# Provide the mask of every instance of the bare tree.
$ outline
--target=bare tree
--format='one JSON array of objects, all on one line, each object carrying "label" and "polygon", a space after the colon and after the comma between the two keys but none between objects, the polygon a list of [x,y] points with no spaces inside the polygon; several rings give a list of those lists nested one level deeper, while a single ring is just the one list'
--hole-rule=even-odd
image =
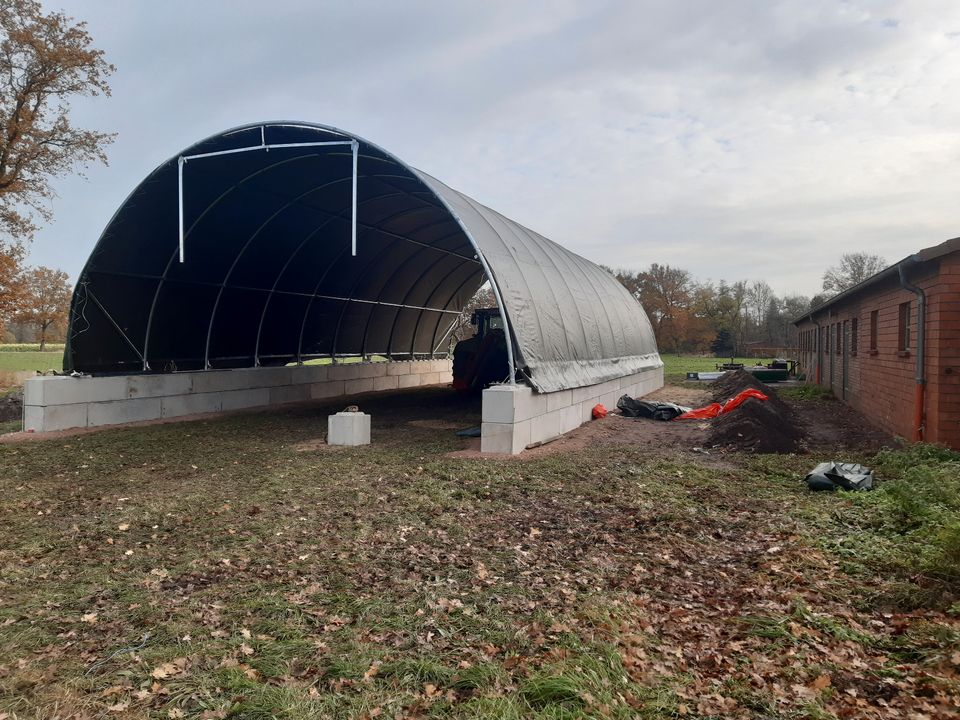
[{"label": "bare tree", "polygon": [[884,259],[878,255],[858,252],[859,253],[847,253],[842,256],[839,264],[827,269],[823,276],[822,288],[826,293],[836,294],[856,285],[887,267]]},{"label": "bare tree", "polygon": [[455,322],[453,329],[450,333],[451,342],[455,343],[473,336],[475,332],[470,322],[475,309],[498,307],[494,295],[488,283],[485,283],[472,297],[464,307]]},{"label": "bare tree", "polygon": [[96,161],[106,163],[105,146],[114,140],[112,134],[74,128],[69,120],[70,100],[75,97],[110,95],[107,79],[115,68],[104,59],[103,52],[91,47],[92,40],[83,22],[75,22],[63,13],[46,14],[37,0],[0,0],[0,232],[16,242],[29,239],[36,230],[35,217],[47,221],[52,217],[48,202],[54,193],[50,180],[67,174],[77,166],[83,168]]},{"label": "bare tree", "polygon": [[753,314],[753,318],[757,328],[761,327],[771,301],[775,298],[772,288],[765,281],[757,280],[751,283],[747,291],[747,302],[749,307]]}]

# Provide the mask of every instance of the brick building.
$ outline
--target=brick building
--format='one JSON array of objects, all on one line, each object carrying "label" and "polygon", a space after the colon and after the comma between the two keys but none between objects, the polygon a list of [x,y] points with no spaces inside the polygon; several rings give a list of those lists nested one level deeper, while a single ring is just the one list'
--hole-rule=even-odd
[{"label": "brick building", "polygon": [[794,322],[799,332],[799,360],[808,380],[830,388],[836,396],[866,416],[871,422],[901,437],[943,444],[960,450],[960,237],[914,254],[845,291]]}]

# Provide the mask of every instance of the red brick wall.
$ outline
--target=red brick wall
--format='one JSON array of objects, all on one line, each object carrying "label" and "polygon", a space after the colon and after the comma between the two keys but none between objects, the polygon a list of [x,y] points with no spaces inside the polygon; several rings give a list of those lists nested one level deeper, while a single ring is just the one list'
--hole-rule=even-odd
[{"label": "red brick wall", "polygon": [[[818,359],[820,363],[820,384],[831,388],[834,394],[868,417],[873,423],[901,437],[912,439],[915,398],[917,347],[917,295],[900,287],[898,278],[892,277],[842,302],[816,313],[814,317],[821,324],[820,351],[807,333],[817,327],[808,319],[798,326],[802,339],[800,360],[808,382],[816,382]],[[927,293],[925,377],[925,439],[960,449],[960,253],[954,253],[938,260],[910,268],[907,279]],[[899,306],[910,302],[910,349],[904,352],[899,350]],[[836,326],[847,336],[847,380],[843,382],[844,354],[836,342]],[[878,310],[877,351],[870,350],[870,313]],[[849,352],[852,318],[858,319],[858,353]],[[829,331],[829,342],[825,342],[823,330]]]}]

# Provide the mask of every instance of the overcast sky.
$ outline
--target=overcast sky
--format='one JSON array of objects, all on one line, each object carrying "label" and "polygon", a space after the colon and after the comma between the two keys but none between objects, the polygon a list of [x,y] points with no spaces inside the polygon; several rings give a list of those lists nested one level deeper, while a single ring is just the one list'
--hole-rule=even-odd
[{"label": "overcast sky", "polygon": [[132,188],[159,163],[207,135],[247,122],[276,119],[316,121],[355,132],[476,199],[596,262],[638,270],[656,261],[689,269],[698,279],[766,279],[778,293],[816,293],[823,270],[846,251],[874,251],[890,262],[960,234],[960,3],[928,1],[736,1],[378,2],[147,2],[45,2],[87,22],[95,43],[117,67],[112,97],[74,103],[76,124],[119,133],[109,150],[110,166],[56,183],[55,220],[33,242],[30,262],[65,268],[75,278],[109,218]]}]

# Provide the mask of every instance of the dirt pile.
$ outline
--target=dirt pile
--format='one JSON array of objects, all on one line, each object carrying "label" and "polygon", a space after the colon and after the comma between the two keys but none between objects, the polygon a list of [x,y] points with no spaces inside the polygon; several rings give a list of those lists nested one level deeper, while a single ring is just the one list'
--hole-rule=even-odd
[{"label": "dirt pile", "polygon": [[17,389],[4,395],[0,393],[0,422],[20,419],[22,415],[23,397],[22,390]]},{"label": "dirt pile", "polygon": [[802,451],[805,434],[793,410],[778,397],[775,390],[745,371],[739,369],[714,382],[712,388],[715,401],[722,402],[747,389],[756,389],[768,396],[767,402],[750,398],[735,410],[711,420],[708,435],[708,445],[733,448],[760,453],[787,453]]}]

